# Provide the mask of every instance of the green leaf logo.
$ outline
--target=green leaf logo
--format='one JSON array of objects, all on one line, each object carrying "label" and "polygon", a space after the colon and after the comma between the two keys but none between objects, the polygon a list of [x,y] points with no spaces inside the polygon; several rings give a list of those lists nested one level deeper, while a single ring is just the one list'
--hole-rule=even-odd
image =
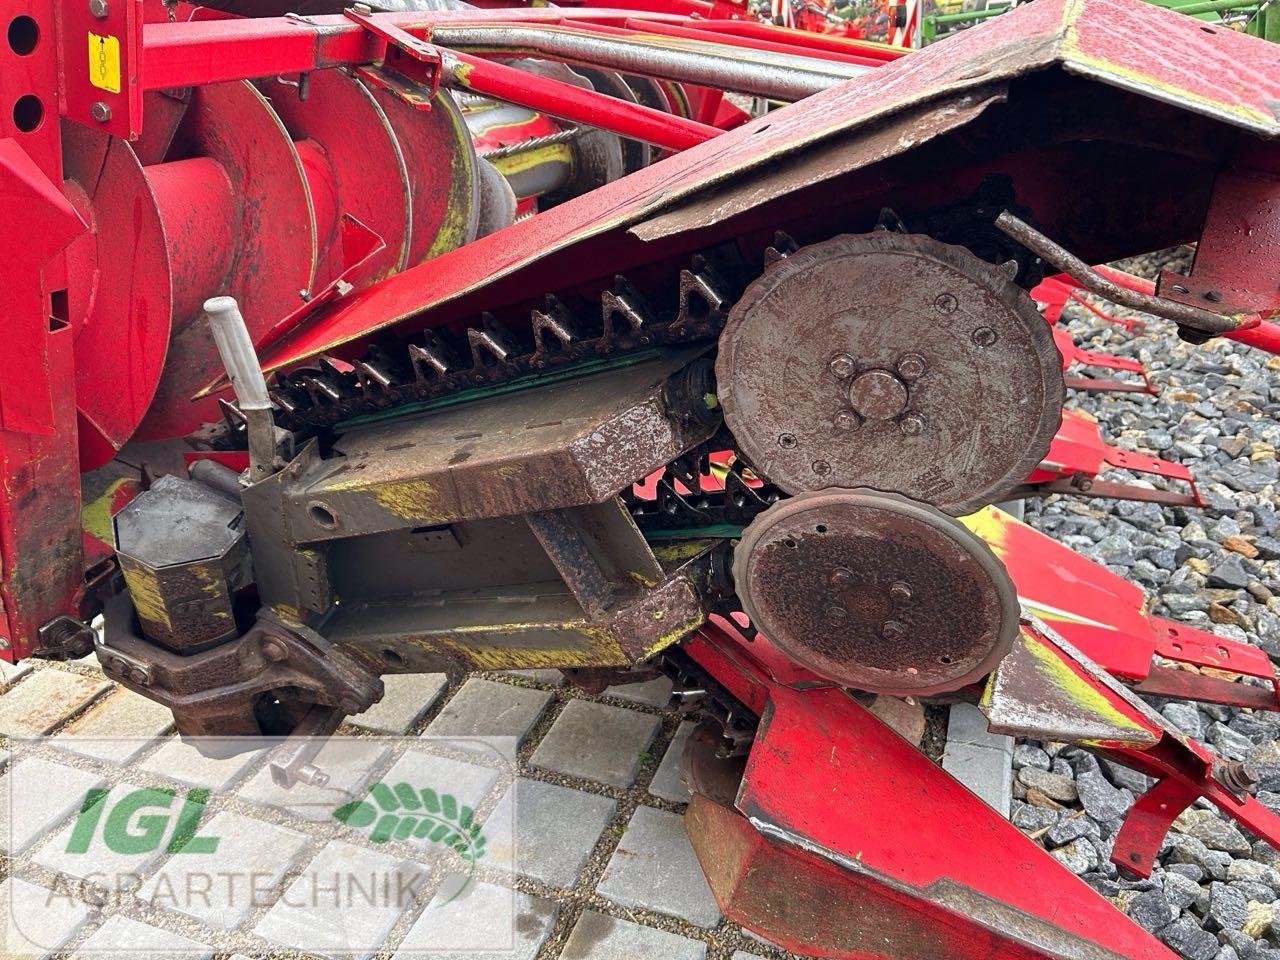
[{"label": "green leaf logo", "polygon": [[369,838],[377,844],[393,840],[421,839],[450,848],[471,865],[485,855],[485,838],[471,808],[460,804],[453,795],[439,793],[428,787],[416,789],[405,781],[391,785],[379,781],[371,787],[367,798],[346,804],[333,811],[333,817],[352,828],[370,827]]}]

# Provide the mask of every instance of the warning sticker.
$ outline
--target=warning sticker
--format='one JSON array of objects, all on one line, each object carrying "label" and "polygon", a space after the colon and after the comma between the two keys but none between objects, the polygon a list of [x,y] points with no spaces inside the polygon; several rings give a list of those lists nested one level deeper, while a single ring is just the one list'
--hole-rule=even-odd
[{"label": "warning sticker", "polygon": [[96,87],[114,93],[119,93],[121,89],[120,44],[118,37],[109,35],[103,36],[88,32],[88,55],[89,77],[91,84]]}]

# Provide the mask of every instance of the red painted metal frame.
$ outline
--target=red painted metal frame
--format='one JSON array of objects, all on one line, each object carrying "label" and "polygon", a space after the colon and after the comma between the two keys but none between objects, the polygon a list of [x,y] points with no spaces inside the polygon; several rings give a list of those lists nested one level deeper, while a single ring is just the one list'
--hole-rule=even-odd
[{"label": "red painted metal frame", "polygon": [[1134,960],[1170,960],[1174,955],[848,695],[787,663],[761,636],[750,642],[724,620],[715,620],[685,646],[690,655],[739,700],[763,718],[735,804],[742,817],[718,816],[696,797],[685,822],[722,909],[729,917],[786,948],[811,955],[862,960],[869,957],[1046,958],[1085,954]]},{"label": "red painted metal frame", "polygon": [[59,57],[53,0],[32,0],[16,11],[31,20],[30,46],[0,45],[0,210],[9,218],[0,234],[0,287],[4,292],[4,361],[0,366],[0,659],[11,661],[29,654],[40,625],[57,615],[75,611],[84,581],[73,385],[72,330],[67,324],[65,248],[85,227],[61,191],[62,163],[58,115]]},{"label": "red painted metal frame", "polygon": [[[1090,392],[1139,392],[1154,394],[1159,392],[1150,380],[1142,363],[1130,358],[1116,357],[1104,353],[1085,350],[1077,346],[1069,333],[1055,326],[1052,331],[1056,345],[1063,356],[1064,382],[1068,389],[1080,390]],[[1070,368],[1077,366],[1121,371],[1136,374],[1142,382],[1100,379],[1085,375],[1070,375]]]},{"label": "red painted metal frame", "polygon": [[[685,817],[689,833],[721,908],[734,920],[789,949],[826,957],[1058,958],[1068,955],[1167,960],[1172,954],[880,721],[849,695],[788,662],[759,634],[750,640],[731,621],[715,617],[684,648],[719,684],[762,720],[731,810],[715,797],[696,794]],[[1132,873],[1145,876],[1171,822],[1186,805],[1202,796],[1275,846],[1280,840],[1280,818],[1238,789],[1243,771],[1185,737],[1044,624],[1026,620],[1011,660],[1022,667],[1020,674],[997,672],[982,701],[995,729],[1035,736],[1025,724],[1045,720],[1044,739],[1070,738],[1073,719],[1078,730],[1114,729],[1092,747],[1157,778],[1157,784],[1135,806],[1115,840],[1113,860]]]},{"label": "red painted metal frame", "polygon": [[[1146,596],[1140,587],[999,510],[988,508],[964,519],[965,524],[987,542],[1011,574],[1023,606],[1045,621],[1109,674],[1134,685],[1140,692],[1275,711],[1280,710],[1280,684],[1268,654],[1258,648],[1146,613]],[[1265,687],[1236,682],[1232,677],[1263,679]]]},{"label": "red painted metal frame", "polygon": [[[1065,410],[1058,431],[1044,460],[1027,480],[1027,486],[1040,492],[1060,492],[1098,497],[1109,497],[1156,502],[1168,505],[1203,506],[1204,502],[1190,470],[1185,465],[1135,452],[1122,450],[1104,442],[1096,419],[1081,411]],[[1152,489],[1098,478],[1108,466],[1182,482],[1189,487],[1189,492]]]},{"label": "red painted metal frame", "polygon": [[[1221,336],[1270,353],[1280,354],[1280,324],[1266,320],[1255,314],[1247,318],[1249,322],[1258,321],[1255,325],[1245,329],[1226,332]],[[1135,291],[1147,294],[1154,294],[1158,291],[1156,283],[1111,267],[1100,266],[1093,268],[1112,281]],[[1122,320],[1106,314],[1087,302],[1077,291],[1084,289],[1075,281],[1064,274],[1051,278],[1053,283],[1072,290],[1071,297],[1104,319],[1125,325],[1127,329],[1133,329],[1142,321]],[[1166,287],[1188,279],[1177,274],[1166,273],[1162,279]],[[1052,288],[1046,287],[1045,292],[1049,292]]]}]

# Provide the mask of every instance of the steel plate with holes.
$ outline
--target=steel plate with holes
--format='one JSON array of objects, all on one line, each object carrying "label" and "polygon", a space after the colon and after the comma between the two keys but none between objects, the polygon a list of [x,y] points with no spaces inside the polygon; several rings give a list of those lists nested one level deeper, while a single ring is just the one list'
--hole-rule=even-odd
[{"label": "steel plate with holes", "polygon": [[988,674],[1008,651],[1018,631],[1019,608],[1015,589],[1006,571],[989,547],[955,520],[930,507],[898,496],[867,491],[830,490],[805,493],[774,505],[750,524],[735,552],[732,574],[743,608],[758,629],[789,656],[828,679],[853,688],[895,695],[924,695],[956,690]]},{"label": "steel plate with holes", "polygon": [[1046,453],[1059,421],[1064,392],[1060,358],[1050,330],[1027,295],[998,270],[963,249],[922,236],[882,232],[847,236],[801,249],[772,266],[749,287],[731,312],[721,339],[716,371],[726,422],[754,467],[789,493],[833,487],[867,487],[898,492],[960,515],[998,499],[1026,477]]}]

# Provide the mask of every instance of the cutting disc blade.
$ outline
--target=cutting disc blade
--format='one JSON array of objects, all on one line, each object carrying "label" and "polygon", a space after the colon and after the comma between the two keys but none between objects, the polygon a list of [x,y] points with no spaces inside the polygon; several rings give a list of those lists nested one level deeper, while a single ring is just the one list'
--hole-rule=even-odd
[{"label": "cutting disc blade", "polygon": [[867,491],[833,489],[805,493],[772,506],[750,523],[734,553],[733,574],[738,597],[755,627],[788,656],[820,675],[843,686],[892,695],[930,695],[957,690],[987,675],[1010,649],[1019,627],[1020,608],[1011,578],[989,547],[959,522],[929,506],[898,496]]},{"label": "cutting disc blade", "polygon": [[866,487],[901,493],[959,515],[1000,499],[1028,476],[1046,454],[1059,422],[1064,393],[1061,359],[1048,326],[1027,294],[1013,284],[1002,269],[983,262],[964,248],[943,244],[926,236],[881,232],[843,236],[804,248],[774,263],[750,286],[731,311],[721,338],[715,374],[727,424],[753,468],[789,493],[833,487]]}]

